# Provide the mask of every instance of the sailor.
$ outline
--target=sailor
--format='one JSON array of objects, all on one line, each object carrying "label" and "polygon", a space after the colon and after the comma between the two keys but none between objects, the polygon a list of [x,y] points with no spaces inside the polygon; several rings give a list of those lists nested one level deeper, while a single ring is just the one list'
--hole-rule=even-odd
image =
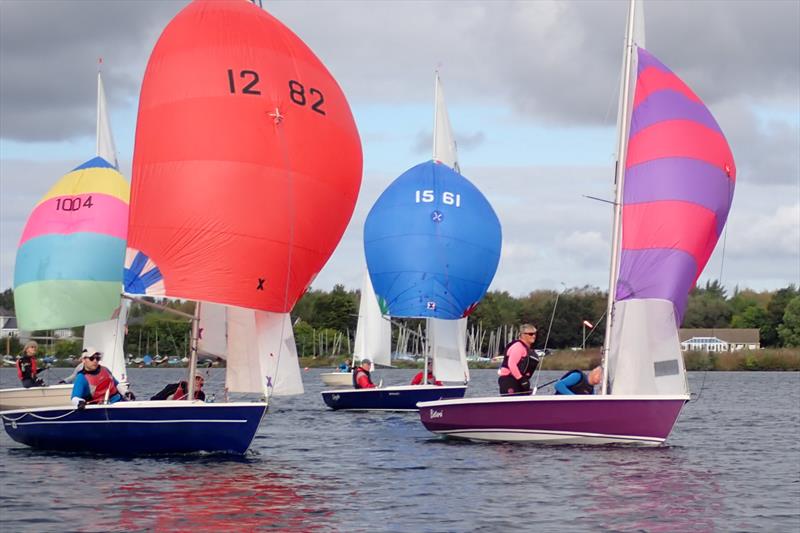
[{"label": "sailor", "polygon": [[38,376],[38,372],[36,360],[36,354],[38,350],[38,342],[31,340],[24,345],[22,355],[18,357],[16,363],[18,376],[24,388],[44,386],[43,382]]},{"label": "sailor", "polygon": [[371,381],[370,370],[372,363],[370,359],[366,358],[361,360],[360,366],[355,368],[352,377],[354,389],[365,389],[374,388],[377,386]]},{"label": "sailor", "polygon": [[532,348],[536,338],[536,328],[530,324],[523,324],[520,328],[520,337],[506,346],[503,361],[498,371],[498,384],[501,395],[512,394],[531,394],[530,379],[539,364],[539,360]]},{"label": "sailor", "polygon": [[[429,359],[428,367],[427,380],[427,384],[432,385],[441,386],[444,384],[440,381],[436,380],[433,371],[432,361]],[[411,385],[419,385],[423,383],[424,370],[416,374],[411,381]]]},{"label": "sailor", "polygon": [[[153,400],[185,400],[188,396],[188,387],[186,381],[181,381],[178,383],[171,383],[166,386],[154,396],[149,399]],[[205,401],[206,396],[204,391],[202,389],[204,385],[204,378],[200,375],[195,375],[195,385],[194,398],[201,401]]]},{"label": "sailor", "polygon": [[81,357],[84,368],[75,379],[72,391],[72,402],[78,409],[82,409],[87,403],[105,403],[107,397],[107,403],[115,403],[123,399],[117,388],[118,382],[107,368],[99,364],[103,354],[91,347],[86,347],[83,351]]},{"label": "sailor", "polygon": [[597,366],[589,372],[588,376],[579,370],[575,369],[563,375],[554,385],[557,394],[571,395],[582,394],[594,394],[594,387],[601,382],[603,373],[601,366]]}]

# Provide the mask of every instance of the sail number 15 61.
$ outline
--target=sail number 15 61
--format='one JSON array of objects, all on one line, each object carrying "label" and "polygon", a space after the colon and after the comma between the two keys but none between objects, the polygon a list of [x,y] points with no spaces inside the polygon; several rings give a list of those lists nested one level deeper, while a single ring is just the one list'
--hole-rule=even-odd
[{"label": "sail number 15 61", "polygon": [[[435,192],[432,190],[415,190],[415,203],[431,203],[435,201]],[[460,207],[461,201],[460,194],[445,191],[441,193],[441,200],[444,205],[452,205],[456,207]]]}]

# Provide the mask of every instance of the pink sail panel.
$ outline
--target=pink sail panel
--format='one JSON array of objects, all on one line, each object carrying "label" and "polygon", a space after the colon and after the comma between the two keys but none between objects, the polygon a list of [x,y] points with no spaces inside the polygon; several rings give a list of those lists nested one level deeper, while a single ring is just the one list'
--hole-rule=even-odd
[{"label": "pink sail panel", "polygon": [[622,247],[616,300],[657,298],[671,300],[679,324],[682,320],[689,291],[695,284],[713,251],[728,215],[734,191],[736,169],[729,145],[713,116],[688,86],[646,50],[639,48],[637,81],[631,118],[623,199]]},{"label": "pink sail panel", "polygon": [[140,292],[157,287],[168,295],[273,312],[288,312],[331,255],[351,217],[361,183],[362,157],[360,140],[350,108],[340,87],[314,53],[285,25],[250,2],[200,1],[189,4],[167,26],[150,56],[141,91],[133,169],[126,286]]}]

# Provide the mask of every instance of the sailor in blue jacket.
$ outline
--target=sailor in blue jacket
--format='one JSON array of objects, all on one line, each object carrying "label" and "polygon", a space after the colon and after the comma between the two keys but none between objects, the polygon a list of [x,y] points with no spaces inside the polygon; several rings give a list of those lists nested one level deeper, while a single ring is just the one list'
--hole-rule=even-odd
[{"label": "sailor in blue jacket", "polygon": [[581,371],[576,369],[565,374],[558,380],[554,386],[557,394],[573,395],[578,394],[594,394],[594,386],[598,385],[602,379],[602,367],[598,366],[589,372],[588,376]]}]

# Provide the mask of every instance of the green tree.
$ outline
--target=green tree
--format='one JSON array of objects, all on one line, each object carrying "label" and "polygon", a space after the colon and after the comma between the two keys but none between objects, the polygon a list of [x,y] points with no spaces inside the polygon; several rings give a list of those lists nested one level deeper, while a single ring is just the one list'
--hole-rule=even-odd
[{"label": "green tree", "polygon": [[343,285],[337,284],[329,294],[322,295],[315,301],[313,309],[313,317],[311,323],[315,328],[329,328],[344,332],[349,330],[353,331],[357,323],[358,311],[358,293],[346,291]]},{"label": "green tree", "polygon": [[780,339],[784,346],[800,346],[800,296],[795,296],[786,306],[783,318],[783,323],[778,326],[778,334]]},{"label": "green tree", "polygon": [[0,307],[8,310],[12,312],[15,312],[14,298],[13,294],[13,290],[10,288],[0,293]]},{"label": "green tree", "polygon": [[778,328],[783,321],[785,311],[788,304],[792,299],[800,294],[797,288],[792,284],[785,288],[778,290],[772,297],[767,305],[767,313],[766,322],[760,329],[761,342],[762,346],[781,346],[781,341],[778,331]]},{"label": "green tree", "polygon": [[695,287],[690,293],[683,323],[683,328],[727,328],[731,322],[732,309],[725,297],[725,288],[715,279],[714,281],[707,281],[704,288]]}]

